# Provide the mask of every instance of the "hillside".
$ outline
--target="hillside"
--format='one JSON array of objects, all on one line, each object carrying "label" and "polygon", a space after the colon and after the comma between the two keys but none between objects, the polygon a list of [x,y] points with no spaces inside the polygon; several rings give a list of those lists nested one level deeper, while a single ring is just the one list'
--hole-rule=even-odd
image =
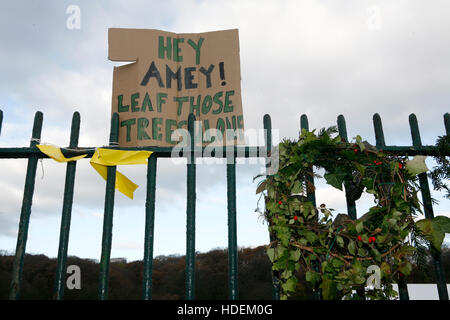
[{"label": "hillside", "polygon": [[[262,246],[253,249],[245,248],[239,249],[239,299],[271,299],[271,265]],[[228,273],[227,249],[216,249],[205,253],[198,253],[196,259],[196,299],[227,299],[228,295],[227,279]],[[32,255],[26,254],[24,265],[22,299],[52,299],[55,278],[56,260],[43,255]],[[185,257],[177,255],[155,257],[153,265],[153,299],[184,299],[184,285]],[[131,262],[115,262],[110,265],[109,299],[142,299],[142,289],[143,262],[138,260]],[[81,290],[65,290],[65,299],[97,299],[97,289],[99,273],[99,265],[96,261],[74,257],[68,257],[68,265],[76,264],[81,268]],[[0,299],[7,299],[11,276],[13,256],[2,254],[0,258]],[[408,283],[433,283],[433,262],[429,261],[425,267],[425,271],[421,271],[416,268],[408,279]],[[294,299],[309,299],[312,291],[304,281],[304,276],[299,274],[301,291]],[[450,283],[450,249],[446,247],[443,251],[443,259],[446,271],[447,283]]]}]

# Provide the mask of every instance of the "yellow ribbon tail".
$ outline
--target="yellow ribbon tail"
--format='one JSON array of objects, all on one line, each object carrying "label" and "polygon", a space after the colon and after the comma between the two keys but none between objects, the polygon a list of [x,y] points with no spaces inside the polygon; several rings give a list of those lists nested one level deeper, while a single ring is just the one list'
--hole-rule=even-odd
[{"label": "yellow ribbon tail", "polygon": [[[133,196],[134,192],[138,187],[138,185],[133,182],[124,175],[118,171],[116,171],[116,175],[115,188],[122,193],[131,199],[133,199]],[[107,177],[107,166],[101,165],[94,163],[90,162],[91,165],[106,181]]]},{"label": "yellow ribbon tail", "polygon": [[82,155],[69,158],[66,158],[62,153],[59,147],[54,146],[50,145],[36,145],[36,147],[38,147],[40,151],[48,156],[54,160],[58,162],[67,162],[76,161],[83,158],[87,156],[87,154]]},{"label": "yellow ribbon tail", "polygon": [[[130,164],[147,164],[147,159],[153,153],[149,151],[129,151],[98,148],[95,152],[90,162],[93,168],[106,180],[107,178],[107,166],[112,166]],[[115,188],[128,197],[132,199],[134,192],[139,186],[133,182],[124,175],[118,171],[116,171],[116,175]]]}]

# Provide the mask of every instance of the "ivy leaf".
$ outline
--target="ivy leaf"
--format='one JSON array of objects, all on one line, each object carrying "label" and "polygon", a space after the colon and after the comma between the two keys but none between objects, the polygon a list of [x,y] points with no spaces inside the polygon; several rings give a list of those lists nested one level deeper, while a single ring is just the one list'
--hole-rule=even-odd
[{"label": "ivy leaf", "polygon": [[344,239],[340,236],[338,236],[336,237],[337,243],[340,247],[344,247]]},{"label": "ivy leaf", "polygon": [[307,271],[306,274],[306,281],[310,282],[312,285],[313,287],[316,283],[316,282],[320,281],[320,280],[321,277],[319,273],[312,271]]},{"label": "ivy leaf", "polygon": [[421,231],[433,247],[438,251],[440,251],[440,250],[445,234],[440,228],[439,224],[435,222],[435,223],[430,219],[423,219],[416,222],[416,225]]},{"label": "ivy leaf", "polygon": [[275,249],[273,248],[268,248],[266,252],[269,258],[272,263],[274,262],[275,254]]},{"label": "ivy leaf", "polygon": [[357,223],[355,229],[356,227],[356,231],[359,233],[360,233],[362,232],[364,228],[363,227],[363,222],[361,221]]},{"label": "ivy leaf", "polygon": [[281,278],[283,279],[287,279],[291,277],[292,275],[292,271],[288,270],[286,270],[281,274]]},{"label": "ivy leaf", "polygon": [[307,239],[309,243],[313,243],[317,238],[317,237],[316,233],[312,232],[313,231],[306,230],[304,233],[305,238]]},{"label": "ivy leaf", "polygon": [[358,171],[359,171],[362,176],[364,176],[365,172],[366,166],[360,164],[356,162],[353,162],[353,163]]},{"label": "ivy leaf", "polygon": [[358,251],[358,255],[361,257],[366,257],[367,255],[367,250],[363,248],[359,248]]},{"label": "ivy leaf", "polygon": [[410,262],[408,261],[404,261],[399,265],[398,270],[406,276],[410,274],[412,270],[412,266]]},{"label": "ivy leaf", "polygon": [[432,219],[433,226],[436,228],[439,228],[442,232],[446,233],[450,233],[450,218],[449,218],[445,216],[437,216]]},{"label": "ivy leaf", "polygon": [[321,289],[322,287],[322,295],[325,300],[330,300],[335,298],[336,296],[336,282],[331,279],[327,277],[325,277],[322,282],[320,286]]},{"label": "ivy leaf", "polygon": [[343,182],[346,175],[345,173],[326,173],[324,176],[325,180],[326,178],[327,183],[336,188],[342,191],[343,190],[342,187]]},{"label": "ivy leaf", "polygon": [[303,193],[303,187],[300,181],[298,180],[297,179],[294,183],[293,188],[292,186],[291,193],[294,194],[298,194]]},{"label": "ivy leaf", "polygon": [[360,135],[358,135],[354,138],[359,147],[360,147],[362,153],[365,149],[365,146]]},{"label": "ivy leaf", "polygon": [[295,277],[291,277],[283,284],[282,285],[282,289],[286,292],[291,292],[295,291],[295,290],[297,283],[297,279]]},{"label": "ivy leaf", "polygon": [[300,259],[301,253],[300,249],[296,249],[298,250],[292,251],[290,253],[290,260],[294,261],[298,261]]},{"label": "ivy leaf", "polygon": [[348,245],[348,249],[350,254],[353,255],[355,255],[355,249],[356,251],[355,242],[352,240],[351,240]]},{"label": "ivy leaf", "polygon": [[416,175],[422,173],[423,173],[429,170],[426,165],[425,160],[427,158],[426,156],[416,155],[412,160],[408,160],[407,159],[405,169],[412,175]]}]

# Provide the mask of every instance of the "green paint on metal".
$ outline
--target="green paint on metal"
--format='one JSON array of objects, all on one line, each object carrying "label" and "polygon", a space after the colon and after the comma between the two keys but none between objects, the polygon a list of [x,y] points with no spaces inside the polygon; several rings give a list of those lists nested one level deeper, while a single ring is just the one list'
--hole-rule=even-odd
[{"label": "green paint on metal", "polygon": [[154,154],[150,156],[148,161],[147,176],[147,191],[145,207],[146,214],[145,229],[144,259],[144,264],[143,279],[144,283],[143,288],[143,297],[146,301],[152,299],[152,278],[153,256],[154,232],[155,206],[156,175],[157,167],[157,156]]},{"label": "green paint on metal", "polygon": [[[309,125],[307,116],[304,113],[301,117],[300,125],[302,130],[304,129],[308,131],[309,131]],[[313,190],[307,190],[307,200],[311,202],[312,202],[313,206],[316,207],[316,202],[315,191]],[[311,167],[310,171],[310,175],[306,178],[309,186],[314,186],[313,170]]]},{"label": "green paint on metal", "polygon": [[[49,158],[48,156],[40,152],[40,150],[36,148],[24,147],[0,147],[0,159],[14,159],[36,157],[39,159],[44,158]],[[435,146],[420,146],[416,147],[408,146],[387,146],[382,149],[388,152],[392,152],[398,155],[422,155],[431,156],[438,155],[438,152]],[[170,158],[172,155],[172,148],[168,147],[119,147],[105,146],[104,148],[118,150],[129,150],[138,151],[143,150],[157,153],[158,158]],[[266,146],[251,147],[245,146],[237,146],[234,153],[235,157],[256,158],[265,156],[266,152]],[[87,159],[93,156],[95,147],[80,147],[75,150],[68,150],[64,148],[61,149],[62,153],[67,157],[72,157],[86,154]],[[211,157],[215,157],[222,158],[227,157],[227,147],[223,147],[216,150],[207,150],[211,153]],[[202,152],[205,151],[205,148],[201,148]]]},{"label": "green paint on metal", "polygon": [[375,113],[373,117],[373,122],[375,134],[376,142],[376,146],[379,148],[383,147],[381,148],[385,149],[386,145],[385,144],[384,134],[383,131],[381,118],[379,114],[377,113]]},{"label": "green paint on metal", "polygon": [[449,113],[445,113],[444,116],[444,126],[445,124],[446,135],[450,135],[450,115]]},{"label": "green paint on metal", "polygon": [[[439,299],[442,300],[449,300],[445,276],[444,267],[443,267],[441,254],[432,250],[432,256],[434,265],[437,284]],[[430,190],[427,175],[426,173],[422,173],[418,175],[419,179],[420,187],[422,196],[423,206],[426,218],[431,219],[434,217]],[[417,119],[414,113],[409,116],[409,121],[412,139],[413,142],[413,146],[422,146],[419,128]]]},{"label": "green paint on metal", "polygon": [[348,138],[347,134],[345,117],[343,115],[339,115],[337,119],[338,129],[339,136],[347,142],[348,142]]},{"label": "green paint on metal", "polygon": [[1,134],[2,128],[3,116],[3,112],[4,111],[0,110],[0,136]]},{"label": "green paint on metal", "polygon": [[[107,176],[105,197],[104,214],[102,241],[102,248],[100,264],[100,274],[98,295],[100,300],[105,300],[108,296],[108,287],[109,273],[110,257],[112,241],[113,214],[115,190],[116,170],[116,166],[108,166],[107,171]],[[111,120],[110,145],[115,145],[118,141],[118,133],[119,123],[118,114],[114,113]]]},{"label": "green paint on metal", "polygon": [[[29,224],[33,196],[35,183],[36,170],[38,159],[37,157],[30,157],[28,161],[22,205],[19,226],[17,242],[14,261],[13,263],[12,280],[10,289],[9,298],[13,300],[18,299],[20,294],[22,278],[23,267]],[[39,111],[35,114],[30,147],[37,149],[35,145],[39,143],[41,136],[43,117],[43,113]]]},{"label": "green paint on metal", "polygon": [[185,293],[186,300],[193,300],[195,297],[195,213],[196,191],[196,169],[194,148],[195,144],[194,137],[194,126],[195,118],[194,114],[189,114],[188,121],[188,130],[190,134],[190,152],[188,156],[187,171],[187,209],[186,214],[187,218],[186,235],[186,264]]},{"label": "green paint on metal", "polygon": [[[35,117],[32,139],[30,147],[12,148],[0,148],[0,158],[29,158],[28,164],[15,258],[13,268],[13,278],[11,284],[10,299],[15,299],[19,296],[23,265],[37,163],[37,159],[48,158],[35,147],[40,138],[42,126],[42,113],[38,112]],[[152,299],[152,272],[155,202],[156,172],[157,157],[171,157],[172,147],[141,147],[121,148],[117,147],[118,135],[118,115],[114,114],[111,121],[110,148],[121,150],[145,150],[154,152],[148,163],[144,260],[144,278],[143,299]],[[186,299],[195,299],[195,205],[196,197],[195,188],[196,170],[194,144],[194,115],[189,115],[188,128],[191,135],[191,151],[188,155],[187,176],[187,206]],[[238,299],[238,266],[236,216],[236,172],[235,161],[227,163],[227,181],[229,266],[229,299]],[[71,214],[76,163],[68,163],[66,173],[66,182],[63,207],[55,289],[56,299],[62,299],[64,291],[64,282]],[[108,280],[112,235],[116,167],[108,167],[108,177],[106,185],[105,208],[100,269],[99,298],[106,299],[108,292]],[[401,155],[437,155],[436,146],[422,146],[416,117],[413,113],[410,117],[410,124],[413,141],[413,146],[386,146],[380,116],[376,113],[373,118],[376,140],[376,145],[386,151]],[[234,148],[234,158],[239,157],[267,157],[272,152],[272,143],[271,120],[269,115],[264,115],[265,146],[256,147],[238,146]],[[77,148],[79,130],[79,114],[75,113],[72,122],[70,149],[61,148],[66,158],[87,153],[87,158],[92,157],[95,148]],[[445,283],[445,277],[442,266],[442,256],[433,255],[439,295],[440,299],[449,299]],[[427,218],[434,216],[426,173],[419,176],[424,204],[424,208]],[[273,272],[273,299],[280,299],[280,282],[277,272]],[[347,141],[347,133],[344,115],[339,115],[338,120],[339,135]],[[409,298],[405,278],[399,281],[399,291],[401,300]],[[450,134],[450,115],[446,112],[444,119],[446,134]],[[302,115],[300,121],[301,128],[309,130],[307,115]],[[221,153],[211,152],[212,157],[229,157],[225,146]],[[356,205],[353,210],[352,204],[347,202],[349,215],[353,211],[356,218]],[[316,205],[314,192],[308,192],[307,197]],[[0,134],[2,127],[3,113],[0,109]],[[315,298],[320,299],[320,290],[317,290]],[[309,182],[315,185],[312,177]],[[266,168],[270,165],[267,160]]]},{"label": "green paint on metal", "polygon": [[[308,201],[310,201],[313,205],[314,207],[318,206],[316,204],[315,191],[310,188],[307,187],[307,194],[306,196]],[[302,114],[300,120],[300,127],[303,132],[303,129],[309,131],[309,124],[307,116],[304,114]],[[310,173],[306,178],[307,182],[307,186],[312,187],[314,186],[313,169],[314,168],[310,168]],[[321,291],[320,287],[319,289],[319,284],[316,284],[316,286],[314,289],[314,294],[313,299],[316,300],[320,300],[322,296]],[[316,262],[313,266],[316,272],[319,272],[320,268],[321,268],[318,262]]]},{"label": "green paint on metal", "polygon": [[227,198],[228,220],[228,278],[229,298],[232,300],[238,300],[238,260],[236,214],[236,168],[235,159],[232,158],[233,163],[227,163]]},{"label": "green paint on metal", "polygon": [[[269,161],[269,157],[271,153],[272,149],[272,134],[271,119],[269,114],[265,114],[263,118],[263,124],[265,135],[264,133],[265,143],[265,151],[263,155],[266,159],[266,163],[267,173],[268,175],[268,169],[270,165]],[[279,271],[273,269],[272,274],[272,300],[279,300],[280,298],[281,287]],[[269,234],[271,243],[275,239],[272,234]]]},{"label": "green paint on metal", "polygon": [[[377,148],[385,150],[386,144],[385,146],[384,130],[383,132],[382,121],[380,115],[376,112],[373,117],[373,123]],[[399,296],[400,300],[409,300],[409,295],[407,285],[407,280],[403,277],[398,283],[399,292]]]},{"label": "green paint on metal", "polygon": [[[73,200],[74,187],[76,168],[76,161],[67,163],[63,204],[61,221],[59,245],[57,263],[55,285],[55,298],[60,301],[63,297],[64,293],[66,269],[67,254],[69,239],[71,216]],[[72,120],[70,141],[69,144],[69,148],[75,148],[78,146],[78,142],[80,127],[80,113],[74,112]]]},{"label": "green paint on metal", "polygon": [[[345,196],[346,196],[347,212],[351,219],[356,220],[357,216],[357,213],[355,199],[352,199],[348,193],[346,188],[345,191],[346,189]],[[345,119],[343,115],[339,115],[337,119],[338,128],[339,136],[346,142],[348,142],[348,138],[347,134],[346,123]]]}]

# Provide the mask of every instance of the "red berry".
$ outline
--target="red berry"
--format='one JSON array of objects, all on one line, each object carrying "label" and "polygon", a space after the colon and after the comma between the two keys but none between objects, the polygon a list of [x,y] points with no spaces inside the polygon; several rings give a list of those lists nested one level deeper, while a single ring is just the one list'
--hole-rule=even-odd
[{"label": "red berry", "polygon": [[403,167],[401,163],[399,163],[399,169],[402,169]]},{"label": "red berry", "polygon": [[374,160],[374,163],[377,164],[377,160]]},{"label": "red berry", "polygon": [[362,238],[359,234],[357,237],[358,241],[362,241]]},{"label": "red berry", "polygon": [[282,203],[281,199],[278,203],[280,206]]},{"label": "red berry", "polygon": [[354,149],[354,152],[357,153],[358,151],[358,149]]},{"label": "red berry", "polygon": [[294,216],[294,220],[298,220],[298,216]]}]

